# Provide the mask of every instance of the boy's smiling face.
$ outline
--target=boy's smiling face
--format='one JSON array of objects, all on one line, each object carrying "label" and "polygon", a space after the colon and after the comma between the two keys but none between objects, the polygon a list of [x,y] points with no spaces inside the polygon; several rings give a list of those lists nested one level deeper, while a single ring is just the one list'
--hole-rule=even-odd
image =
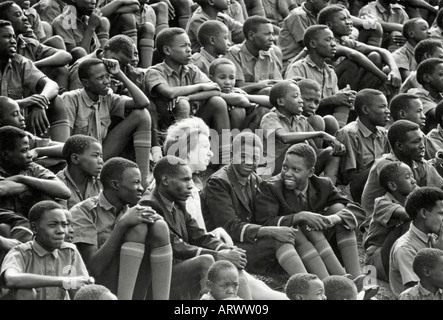
[{"label": "boy's smiling face", "polygon": [[393,183],[394,181],[396,188],[395,192],[396,191],[402,195],[405,196],[409,195],[417,186],[413,173],[409,166],[404,163],[403,163],[399,166],[398,171],[393,180]]},{"label": "boy's smiling face", "polygon": [[309,179],[314,173],[314,163],[312,166],[308,166],[304,158],[294,154],[286,154],[282,167],[281,174],[281,178],[283,181],[285,188],[289,190],[296,190],[303,191],[307,184]]},{"label": "boy's smiling face", "polygon": [[222,93],[230,93],[235,86],[236,78],[235,80],[236,73],[236,69],[234,65],[232,64],[220,64],[216,69],[213,76],[211,76],[211,80],[217,83],[221,89]]},{"label": "boy's smiling face", "polygon": [[17,43],[15,38],[15,34],[13,29],[12,26],[5,26],[1,28],[0,29],[0,58],[11,58],[16,54],[17,50]]},{"label": "boy's smiling face", "polygon": [[293,84],[290,85],[291,88],[287,92],[285,96],[278,99],[277,100],[279,104],[278,109],[282,109],[291,115],[301,115],[303,111],[303,100],[301,97],[300,91],[297,85]]},{"label": "boy's smiling face", "polygon": [[189,37],[186,33],[182,33],[174,36],[174,38],[169,45],[164,46],[164,50],[166,57],[167,57],[176,63],[182,65],[186,65],[190,62],[192,54],[191,53],[191,45]]},{"label": "boy's smiling face", "polygon": [[0,115],[0,126],[4,126],[8,125],[16,127],[21,129],[24,130],[26,126],[25,125],[25,119],[21,113],[19,105],[18,105],[15,101],[11,100],[6,103],[2,105],[2,112]]},{"label": "boy's smiling face", "polygon": [[303,300],[326,300],[325,291],[323,282],[319,279],[314,279],[316,280],[310,280],[309,282],[309,286],[308,293],[304,295],[303,296]]}]

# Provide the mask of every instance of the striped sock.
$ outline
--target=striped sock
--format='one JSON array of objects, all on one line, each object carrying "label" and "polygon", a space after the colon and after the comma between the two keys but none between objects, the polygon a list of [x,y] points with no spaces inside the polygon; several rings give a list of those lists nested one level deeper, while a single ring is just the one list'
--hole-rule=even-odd
[{"label": "striped sock", "polygon": [[150,262],[152,273],[152,292],[153,300],[169,300],[170,287],[171,283],[172,263],[172,248],[170,244],[162,247],[154,248],[151,251],[150,258]]},{"label": "striped sock", "polygon": [[134,29],[126,30],[121,32],[122,34],[127,36],[131,38],[134,42],[136,45],[137,41],[137,30],[135,27]]},{"label": "striped sock", "polygon": [[118,283],[118,300],[132,300],[134,290],[137,277],[144,254],[145,250],[145,245],[143,244],[131,242],[127,242],[122,245],[120,252],[120,263]]},{"label": "striped sock", "polygon": [[314,247],[310,242],[306,242],[296,246],[296,250],[300,256],[307,271],[310,273],[316,274],[320,279],[324,279],[325,277],[329,276],[329,274],[324,263],[322,259]]},{"label": "striped sock", "polygon": [[133,142],[135,154],[135,160],[139,167],[141,174],[142,182],[142,186],[146,189],[149,173],[149,160],[151,144],[151,131],[138,131],[133,134]]},{"label": "striped sock", "polygon": [[139,43],[139,47],[140,65],[142,68],[146,68],[150,66],[151,66],[152,62],[154,47],[154,40],[152,39],[148,39],[142,38]]},{"label": "striped sock", "polygon": [[285,243],[279,247],[276,253],[276,257],[281,267],[290,275],[301,273],[307,273],[305,267],[293,245],[288,243]]},{"label": "striped sock", "polygon": [[332,275],[343,275],[346,273],[332,249],[330,245],[324,236],[318,240],[314,243],[313,243],[315,248],[321,257],[328,271]]},{"label": "striped sock", "polygon": [[347,230],[341,226],[336,226],[336,236],[337,244],[341,254],[344,266],[345,266],[346,272],[352,274],[353,278],[358,277],[361,273],[359,259],[356,236],[355,231],[351,230]]}]

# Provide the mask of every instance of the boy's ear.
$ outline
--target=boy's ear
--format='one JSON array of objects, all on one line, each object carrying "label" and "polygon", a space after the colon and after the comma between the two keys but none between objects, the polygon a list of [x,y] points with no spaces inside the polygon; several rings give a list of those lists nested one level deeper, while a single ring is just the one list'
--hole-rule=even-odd
[{"label": "boy's ear", "polygon": [[301,294],[296,294],[295,299],[296,300],[304,300],[303,295]]},{"label": "boy's ear", "polygon": [[393,191],[395,191],[397,188],[397,186],[395,182],[391,181],[390,180],[387,184],[388,188]]},{"label": "boy's ear", "polygon": [[214,36],[210,36],[209,38],[209,42],[211,45],[215,45],[215,37]]},{"label": "boy's ear", "polygon": [[256,33],[252,30],[250,30],[247,35],[246,39],[248,39],[254,36],[255,34]]},{"label": "boy's ear", "polygon": [[369,114],[368,113],[368,106],[364,104],[364,106],[363,104],[361,108],[360,108],[362,113],[365,115]]},{"label": "boy's ear", "polygon": [[170,47],[168,45],[164,45],[163,48],[163,52],[165,56],[169,56],[170,54]]},{"label": "boy's ear", "polygon": [[165,174],[163,174],[161,178],[161,181],[162,185],[167,186],[169,185],[169,177]]},{"label": "boy's ear", "polygon": [[71,162],[75,164],[78,164],[79,162],[79,158],[78,154],[74,153],[73,153],[70,158]]},{"label": "boy's ear", "polygon": [[80,79],[81,82],[84,88],[85,86],[85,88],[90,86],[88,85],[90,84],[88,79]]},{"label": "boy's ear", "polygon": [[212,288],[212,284],[210,280],[207,280],[206,282],[206,286],[210,291]]},{"label": "boy's ear", "polygon": [[423,75],[423,79],[425,83],[428,83],[429,81],[429,74],[425,73]]},{"label": "boy's ear", "polygon": [[33,222],[30,224],[31,230],[34,234],[38,233],[36,231],[36,228],[37,226],[35,222]]},{"label": "boy's ear", "polygon": [[10,156],[9,158],[9,151],[7,150],[2,150],[4,151],[0,151],[0,155],[1,159],[5,160],[9,160]]},{"label": "boy's ear", "polygon": [[115,192],[116,190],[117,192],[119,185],[119,184],[117,180],[111,180],[111,185]]},{"label": "boy's ear", "polygon": [[309,45],[309,47],[314,49],[315,48],[317,47],[317,41],[315,39],[311,39],[313,40],[310,40]]},{"label": "boy's ear", "polygon": [[399,109],[399,115],[401,119],[404,119],[405,117],[405,110],[401,109],[400,111]]},{"label": "boy's ear", "polygon": [[426,266],[424,266],[422,270],[422,274],[427,277],[430,276],[430,268]]},{"label": "boy's ear", "polygon": [[313,176],[315,172],[315,168],[314,167],[310,167],[312,168],[309,170],[309,175],[308,176],[309,178]]},{"label": "boy's ear", "polygon": [[420,210],[419,208],[418,215],[419,216],[420,216],[424,219],[426,219],[427,215],[427,210],[423,208],[421,208]]},{"label": "boy's ear", "polygon": [[209,75],[209,79],[212,81],[214,81],[214,76],[210,74]]},{"label": "boy's ear", "polygon": [[284,104],[283,97],[279,97],[281,98],[277,98],[277,99],[276,102],[277,100],[277,105],[280,106],[284,106]]}]

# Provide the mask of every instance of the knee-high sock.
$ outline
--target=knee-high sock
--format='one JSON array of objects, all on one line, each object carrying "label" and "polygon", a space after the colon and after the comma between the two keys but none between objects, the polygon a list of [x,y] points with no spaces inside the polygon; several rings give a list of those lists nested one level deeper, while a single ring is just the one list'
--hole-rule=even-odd
[{"label": "knee-high sock", "polygon": [[49,134],[50,136],[53,141],[64,142],[70,137],[70,132],[69,125],[67,120],[55,120],[57,121],[52,122],[49,128]]},{"label": "knee-high sock", "polygon": [[152,294],[153,300],[169,300],[170,287],[171,283],[172,263],[172,248],[170,244],[162,247],[154,248],[151,251],[150,257],[150,261],[152,276]]},{"label": "knee-high sock", "polygon": [[351,230],[347,230],[339,225],[336,229],[337,231],[336,236],[338,248],[339,248],[345,268],[346,272],[351,274],[355,278],[361,274],[360,267],[358,251],[357,246],[357,241],[355,231]]},{"label": "knee-high sock", "polygon": [[149,172],[149,161],[151,142],[151,131],[138,131],[133,134],[133,140],[136,162],[138,164],[141,174],[142,181],[142,185],[145,189],[147,187]]},{"label": "knee-high sock", "polygon": [[328,271],[332,275],[343,275],[346,273],[332,249],[326,238],[315,241],[314,246],[324,263]]},{"label": "knee-high sock", "polygon": [[334,108],[333,116],[335,117],[338,122],[340,128],[344,127],[347,123],[349,115],[349,111],[350,111],[349,107],[343,106],[339,106]]},{"label": "knee-high sock", "polygon": [[178,19],[178,23],[181,28],[185,29],[188,21],[190,17],[189,13],[184,15],[180,15]]},{"label": "knee-high sock", "polygon": [[120,253],[120,266],[119,270],[118,291],[118,300],[131,300],[133,295],[134,290],[137,277],[144,254],[145,250],[145,245],[143,244],[132,242],[127,242],[122,245]]},{"label": "knee-high sock", "polygon": [[165,22],[160,23],[156,25],[155,30],[155,34],[158,35],[158,33],[164,29],[166,29],[170,26],[169,25],[166,20]]},{"label": "knee-high sock", "polygon": [[139,43],[137,41],[137,29],[133,28],[135,29],[126,30],[121,32],[122,34],[127,36],[131,38],[134,42],[135,44]]},{"label": "knee-high sock", "polygon": [[154,41],[153,39],[149,39],[142,38],[139,42],[139,47],[140,65],[142,68],[146,68],[150,66],[151,66],[153,57],[154,45]]},{"label": "knee-high sock", "polygon": [[287,243],[282,245],[277,249],[276,253],[276,257],[281,267],[290,275],[301,273],[307,273],[306,269],[302,262],[300,257],[292,244]]},{"label": "knee-high sock", "polygon": [[310,273],[316,274],[320,279],[324,279],[325,277],[329,276],[327,269],[322,259],[317,251],[314,247],[310,242],[305,242],[295,247],[307,271]]},{"label": "knee-high sock", "polygon": [[249,282],[243,271],[239,271],[239,283],[237,295],[241,298],[245,300],[252,300],[252,295],[249,286]]},{"label": "knee-high sock", "polygon": [[109,38],[109,33],[110,32],[102,30],[104,31],[97,32],[97,36],[99,40],[101,49],[102,48],[104,48],[105,44],[108,42]]}]

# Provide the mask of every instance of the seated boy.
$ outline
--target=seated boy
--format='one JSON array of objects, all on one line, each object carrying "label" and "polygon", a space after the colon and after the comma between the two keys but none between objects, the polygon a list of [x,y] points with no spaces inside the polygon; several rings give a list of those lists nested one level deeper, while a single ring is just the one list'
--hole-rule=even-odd
[{"label": "seated boy", "polygon": [[397,298],[405,289],[415,286],[420,279],[413,269],[413,261],[419,250],[430,247],[443,250],[443,214],[443,190],[433,187],[422,187],[420,188],[415,188],[408,197],[405,204],[406,212],[412,221],[409,230],[394,243],[390,252],[389,275],[390,286],[393,293]]},{"label": "seated boy", "polygon": [[326,299],[323,281],[318,278],[317,275],[311,274],[306,274],[303,273],[299,274],[295,274],[290,277],[285,286],[285,292],[287,296],[290,300],[326,300]]},{"label": "seated boy", "polygon": [[236,68],[233,62],[225,58],[218,58],[211,63],[209,69],[209,78],[214,82],[218,84],[221,89],[221,96],[226,102],[228,106],[231,128],[237,128],[241,130],[245,128],[249,128],[253,130],[257,129],[263,116],[267,113],[272,106],[269,101],[269,96],[265,95],[254,95],[248,94],[241,89],[235,87],[235,82]]},{"label": "seated boy", "polygon": [[415,18],[406,22],[403,28],[403,35],[407,41],[405,45],[393,52],[392,55],[398,67],[403,81],[408,77],[411,71],[415,71],[417,67],[417,63],[414,57],[414,49],[418,43],[422,40],[429,38],[430,35],[428,23],[424,20],[420,18]]},{"label": "seated boy", "polygon": [[[168,300],[169,295],[171,276],[172,252],[169,240],[169,231],[167,225],[159,215],[149,207],[137,205],[143,193],[140,171],[135,163],[126,159],[116,157],[109,160],[104,164],[100,174],[100,179],[103,185],[103,189],[99,195],[85,200],[70,209],[73,218],[74,236],[73,241],[77,246],[90,272],[96,279],[97,283],[105,286],[121,300],[142,299],[146,298]],[[153,290],[148,290],[151,284]]]},{"label": "seated boy", "polygon": [[406,198],[413,189],[417,186],[410,168],[405,163],[399,162],[392,162],[385,165],[380,172],[379,178],[380,184],[387,193],[383,196],[375,199],[374,210],[369,226],[368,235],[363,244],[366,251],[365,264],[375,266],[377,273],[377,278],[388,282],[389,266],[389,253],[394,242],[403,234],[408,230],[410,220],[408,215],[405,210],[404,205]]},{"label": "seated boy", "polygon": [[200,51],[196,52],[192,55],[191,62],[199,68],[204,73],[209,76],[209,66],[214,60],[226,54],[229,45],[228,41],[229,31],[225,24],[217,20],[208,20],[202,24],[198,30],[198,40],[201,46]]},{"label": "seated boy", "polygon": [[[322,115],[332,114],[337,120],[341,128],[347,123],[350,110],[354,101],[356,92],[346,89],[338,91],[338,79],[334,69],[325,62],[327,58],[333,58],[336,52],[334,37],[332,31],[325,25],[316,25],[308,28],[304,34],[303,41],[306,46],[308,55],[301,60],[296,61],[288,66],[285,75],[285,79],[292,79],[298,77],[306,78],[314,80],[321,86],[321,98],[317,114]],[[327,45],[319,45],[319,43],[324,43]]]},{"label": "seated boy", "polygon": [[220,87],[215,83],[210,81],[208,77],[194,65],[190,64],[191,54],[189,37],[183,29],[177,28],[169,28],[160,32],[156,39],[156,48],[164,58],[163,62],[149,68],[145,76],[146,92],[155,105],[159,120],[153,122],[154,127],[163,130],[170,126],[175,119],[187,118],[192,114],[201,118],[221,135],[223,129],[230,129],[229,117],[226,103],[220,96]]},{"label": "seated boy", "polygon": [[[420,130],[424,128],[426,124],[426,117],[423,111],[423,105],[420,99],[417,95],[409,93],[401,93],[397,95],[390,101],[389,106],[390,112],[393,122],[400,120],[408,120],[417,124],[420,126]],[[436,154],[434,153],[431,158]]]},{"label": "seated boy", "polygon": [[[268,226],[290,226],[298,228],[297,237],[305,243],[311,243],[320,255],[330,274],[344,275],[345,271],[351,274],[354,278],[360,275],[360,269],[356,235],[355,230],[365,217],[365,211],[357,204],[352,202],[334,186],[329,179],[314,175],[314,168],[316,161],[316,154],[312,147],[304,143],[298,143],[289,148],[284,159],[281,173],[261,183],[256,200],[256,222]],[[342,267],[330,245],[328,240],[337,245],[340,254],[345,268]],[[308,272],[318,274],[307,267]],[[300,251],[299,256],[305,256]]]},{"label": "seated boy", "polygon": [[[276,84],[272,87],[270,95],[270,101],[274,108],[261,119],[260,128],[263,129],[268,146],[273,145],[267,148],[266,168],[258,168],[259,175],[274,175],[280,172],[285,155],[287,149],[293,144],[306,141],[315,148],[319,159],[315,172],[319,174],[322,172],[335,184],[337,177],[338,167],[340,158],[332,156],[344,151],[343,146],[336,138],[323,131],[315,131],[308,122],[305,116],[301,115],[303,111],[303,101],[300,95],[300,91],[298,87],[294,82],[288,80]],[[321,138],[334,147],[318,148],[313,140],[315,138]],[[275,138],[275,142],[271,141]]]},{"label": "seated boy", "polygon": [[341,159],[339,173],[340,171],[341,182],[345,185],[349,185],[351,194],[354,201],[360,203],[363,190],[364,184],[367,179],[370,169],[375,160],[380,157],[385,153],[389,152],[389,146],[387,136],[387,130],[384,128],[388,123],[390,119],[390,113],[386,98],[382,92],[374,89],[363,89],[357,93],[354,105],[358,118],[337,131],[336,138],[345,145],[347,153]]},{"label": "seated boy", "polygon": [[[440,40],[426,39],[419,42],[416,46],[414,52],[414,57],[416,61],[417,65],[421,63],[424,60],[431,58],[436,58],[443,59],[443,44]],[[417,81],[416,75],[416,71],[412,71],[408,77],[404,80],[402,85],[399,91],[401,93],[406,93],[409,89],[416,88],[420,88],[421,86]]]},{"label": "seated boy", "polygon": [[31,37],[39,41],[43,41],[53,34],[46,34],[45,26],[49,26],[42,22],[39,14],[34,8],[30,7],[30,1],[22,0],[13,0],[23,11],[29,22],[31,28],[28,32],[26,36]]},{"label": "seated boy", "polygon": [[227,260],[221,260],[216,262],[209,268],[207,276],[206,289],[207,292],[199,299],[202,300],[226,300],[239,299],[237,295],[239,283],[239,273],[237,269],[233,263]]},{"label": "seated boy", "polygon": [[400,294],[399,300],[443,300],[443,287],[442,283],[443,279],[441,273],[439,272],[443,267],[443,250],[432,248],[424,248],[419,250],[414,258],[412,266],[414,273],[418,276],[419,280],[418,284],[411,288],[407,289]]},{"label": "seated boy", "polygon": [[358,295],[357,289],[353,281],[347,277],[336,275],[331,275],[323,280],[326,300],[357,300],[357,293]]},{"label": "seated boy", "polygon": [[[129,140],[133,137],[133,145],[136,161],[142,173],[142,185],[147,187],[149,174],[149,158],[151,143],[151,120],[148,110],[149,100],[144,94],[121,70],[118,61],[113,59],[100,59],[89,58],[80,63],[78,71],[79,78],[85,88],[64,93],[62,97],[66,105],[71,134],[81,134],[93,136],[103,145],[103,158],[106,160],[121,154]],[[128,90],[132,98],[125,96],[109,93],[110,87],[110,75],[121,81]],[[111,129],[110,125],[113,120],[115,125]]]},{"label": "seated boy", "polygon": [[58,173],[57,176],[71,191],[71,196],[63,204],[67,209],[71,209],[76,204],[89,198],[98,196],[101,190],[102,186],[98,178],[103,164],[103,156],[101,144],[94,137],[77,134],[70,137],[65,143],[63,149],[63,157],[67,163],[67,167]]},{"label": "seated boy", "polygon": [[0,65],[4,66],[2,73],[3,82],[0,85],[1,95],[11,98],[16,100],[25,115],[29,130],[33,133],[39,135],[46,133],[49,127],[49,135],[52,140],[63,142],[69,137],[69,128],[67,122],[67,114],[62,100],[57,96],[59,88],[58,84],[46,77],[42,72],[37,69],[31,61],[16,53],[17,51],[17,44],[15,37],[14,29],[9,21],[0,20]]},{"label": "seated boy", "polygon": [[[66,232],[67,222],[62,206],[52,201],[41,201],[32,207],[29,214],[29,220],[35,236],[33,240],[14,247],[6,256],[1,267],[1,285],[8,290],[2,299],[21,300],[61,300],[73,298],[77,290],[85,285],[94,283],[94,279],[89,276],[85,265],[75,245],[68,243],[64,241]],[[65,295],[69,293],[70,297]]]},{"label": "seated boy", "polygon": [[41,20],[48,23],[48,24],[52,24],[52,23],[56,17],[63,13],[64,10],[66,9],[68,4],[63,0],[40,0],[32,6],[37,12],[39,15]]},{"label": "seated boy", "polygon": [[208,0],[197,0],[195,1],[199,6],[192,14],[188,21],[187,21],[185,30],[188,35],[190,40],[192,53],[198,52],[201,46],[198,40],[198,30],[203,23],[209,20],[218,20],[225,24],[229,30],[229,43],[240,43],[246,38],[242,31],[243,25],[226,14],[222,12],[228,9],[229,1],[225,0],[218,1],[216,2]]},{"label": "seated boy", "polygon": [[437,128],[432,129],[426,136],[426,153],[430,159],[437,157],[437,152],[442,151],[443,149],[443,103],[442,101],[437,104],[435,111],[435,117],[438,122]]},{"label": "seated boy", "polygon": [[423,131],[426,135],[431,130],[437,127],[438,121],[435,116],[435,109],[438,102],[442,99],[441,92],[443,92],[443,80],[441,80],[439,75],[443,72],[443,59],[431,58],[421,62],[417,69],[417,81],[423,87],[415,89],[410,89],[407,93],[412,93],[418,96],[422,102],[425,115],[426,115],[426,125]]},{"label": "seated boy", "polygon": [[12,212],[27,217],[30,207],[40,200],[61,198],[66,200],[70,195],[70,191],[55,175],[55,174],[32,161],[32,155],[29,149],[29,140],[28,135],[24,130],[9,126],[0,127],[0,180],[2,187],[2,194],[0,208],[4,209],[5,213]]},{"label": "seated boy", "polygon": [[248,17],[243,26],[243,31],[246,41],[242,44],[235,45],[229,48],[225,57],[232,61],[236,66],[236,81],[235,86],[241,88],[248,93],[253,94],[269,94],[270,87],[277,81],[283,79],[281,74],[282,68],[281,53],[279,48],[274,45],[274,35],[273,26],[270,21],[266,18],[258,16]]}]

